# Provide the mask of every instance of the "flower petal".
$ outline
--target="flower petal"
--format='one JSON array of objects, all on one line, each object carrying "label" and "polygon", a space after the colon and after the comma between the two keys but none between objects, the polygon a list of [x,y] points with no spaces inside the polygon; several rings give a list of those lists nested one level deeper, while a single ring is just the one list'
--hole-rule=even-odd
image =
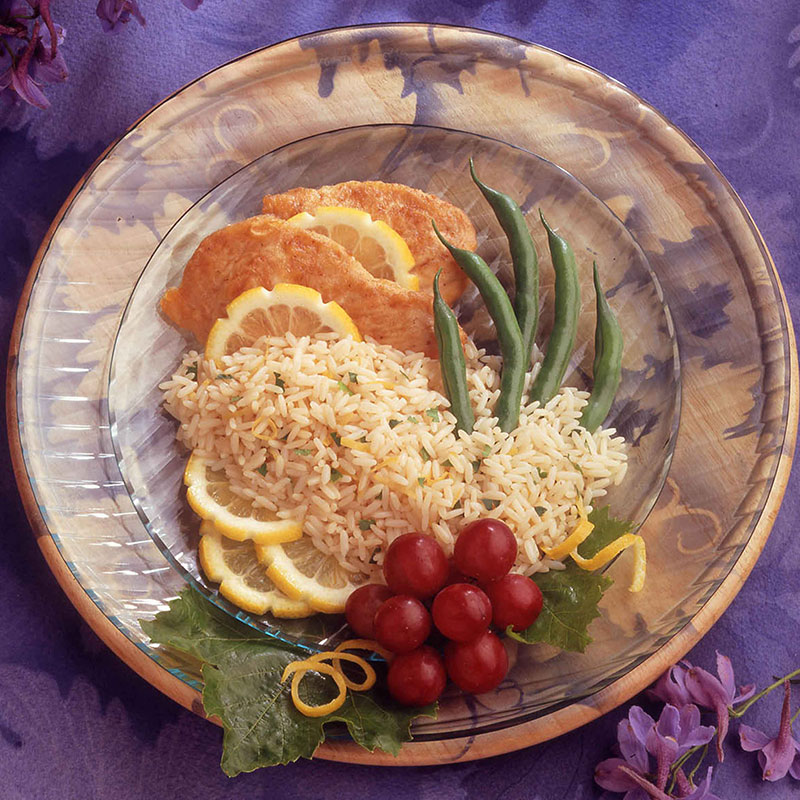
[{"label": "flower petal", "polygon": [[599,763],[595,768],[594,777],[595,782],[604,789],[619,793],[638,788],[640,786],[619,768],[623,766],[628,766],[627,762],[622,759],[616,758],[610,758]]},{"label": "flower petal", "polygon": [[727,699],[726,705],[730,705],[733,701],[734,696],[736,692],[734,674],[730,658],[716,651],[717,667],[717,672],[719,676],[721,684],[725,692]]},{"label": "flower petal", "polygon": [[770,741],[769,737],[761,731],[745,724],[739,725],[739,734],[741,747],[746,751],[752,752],[763,749]]},{"label": "flower petal", "polygon": [[617,730],[617,735],[620,751],[625,761],[632,765],[640,772],[647,772],[649,769],[649,760],[645,746],[645,742],[639,740],[636,736],[628,718],[624,718],[619,722]]},{"label": "flower petal", "polygon": [[644,744],[650,731],[655,725],[654,719],[641,708],[637,706],[632,706],[628,716],[634,735],[640,742]]},{"label": "flower petal", "polygon": [[790,739],[787,746],[780,743],[781,742],[777,739],[771,741],[761,750],[759,755],[763,755],[765,762],[762,766],[762,776],[764,780],[773,782],[785,777],[793,763],[795,756],[795,748],[792,740]]},{"label": "flower petal", "polygon": [[732,704],[736,704],[747,700],[755,694],[756,688],[756,684],[750,684],[739,688],[739,691],[733,699]]}]

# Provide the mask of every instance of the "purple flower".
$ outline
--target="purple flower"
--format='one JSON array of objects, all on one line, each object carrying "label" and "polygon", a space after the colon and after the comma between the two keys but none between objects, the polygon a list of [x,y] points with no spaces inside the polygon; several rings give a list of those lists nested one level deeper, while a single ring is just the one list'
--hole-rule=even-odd
[{"label": "purple flower", "polygon": [[664,708],[658,721],[648,733],[646,740],[646,749],[656,757],[656,785],[663,790],[666,783],[672,763],[693,747],[708,743],[714,736],[715,730],[712,726],[700,726],[700,710],[694,705],[687,705],[680,709],[668,704]]},{"label": "purple flower", "polygon": [[185,7],[193,11],[197,9],[201,4],[204,0],[181,0]]},{"label": "purple flower", "polygon": [[762,771],[763,780],[776,781],[784,777],[788,772],[793,778],[800,780],[800,743],[792,737],[791,714],[791,687],[789,681],[785,681],[785,692],[778,737],[770,740],[766,734],[759,730],[743,724],[739,728],[740,744],[745,751],[758,751],[758,758]]},{"label": "purple flower", "polygon": [[685,677],[688,671],[686,667],[676,664],[668,669],[658,680],[648,692],[650,697],[675,706],[679,708],[693,702],[691,697],[685,685]]},{"label": "purple flower", "polygon": [[[4,21],[0,35],[4,37],[0,42],[3,46],[0,56],[0,97],[4,104],[13,103],[19,99],[43,109],[50,105],[42,90],[42,86],[65,80],[68,73],[63,57],[58,48],[64,39],[65,30],[53,22],[49,11],[50,0],[31,0],[27,3],[16,1],[0,7]],[[27,26],[30,19],[35,20],[30,31]]]},{"label": "purple flower", "polygon": [[724,759],[723,742],[728,731],[730,707],[751,697],[755,691],[754,684],[740,688],[737,694],[732,666],[729,658],[717,652],[717,670],[719,678],[712,675],[704,669],[687,664],[684,682],[685,688],[691,698],[697,705],[714,710],[717,715],[717,750],[719,762]]},{"label": "purple flower", "polygon": [[[617,731],[618,745],[622,758],[611,758],[600,763],[595,770],[595,781],[603,788],[612,792],[625,793],[624,800],[645,800],[649,797],[660,798],[667,797],[664,791],[672,763],[691,748],[709,742],[714,734],[714,727],[700,725],[700,711],[695,705],[688,705],[681,709],[667,704],[657,722],[638,706],[631,707],[628,718],[620,721]],[[651,769],[650,755],[656,758],[655,771]],[[655,774],[655,783],[651,780]]]},{"label": "purple flower", "polygon": [[96,14],[101,21],[104,32],[119,33],[122,29],[123,25],[127,24],[132,16],[144,27],[145,20],[138,7],[136,0],[99,0],[96,9]]}]

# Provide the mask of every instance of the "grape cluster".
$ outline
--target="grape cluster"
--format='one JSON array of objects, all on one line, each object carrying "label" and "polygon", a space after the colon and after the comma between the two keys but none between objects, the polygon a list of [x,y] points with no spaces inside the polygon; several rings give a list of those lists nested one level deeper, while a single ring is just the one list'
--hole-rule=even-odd
[{"label": "grape cluster", "polygon": [[[527,577],[509,572],[517,556],[517,542],[511,530],[501,521],[488,518],[469,523],[458,535],[452,559],[448,559],[439,544],[432,537],[417,533],[404,534],[392,542],[385,555],[383,569],[386,584],[368,584],[351,593],[345,610],[348,623],[358,636],[373,639],[395,655],[389,664],[388,689],[396,701],[407,706],[428,705],[440,697],[449,677],[462,691],[478,694],[492,690],[502,681],[508,669],[508,657],[499,636],[490,629],[521,631],[534,623],[542,608],[542,595],[536,584]],[[435,647],[436,638],[445,640],[443,648]]]}]

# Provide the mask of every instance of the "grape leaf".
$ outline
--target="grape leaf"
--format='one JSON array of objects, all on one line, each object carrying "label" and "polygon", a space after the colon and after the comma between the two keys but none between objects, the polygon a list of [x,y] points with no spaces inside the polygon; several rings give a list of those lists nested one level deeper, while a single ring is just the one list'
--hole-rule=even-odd
[{"label": "grape leaf", "polygon": [[[368,750],[380,749],[396,755],[403,742],[410,740],[410,723],[417,715],[436,716],[436,705],[412,709],[398,707],[378,686],[366,692],[348,692],[346,702],[336,712],[320,718],[305,717],[295,707],[290,696],[290,680],[281,685],[280,679],[286,664],[308,655],[307,651],[264,635],[234,620],[193,590],[187,588],[170,605],[169,611],[161,612],[151,621],[141,621],[142,627],[152,640],[190,655],[202,662],[203,702],[206,714],[218,716],[224,728],[222,768],[230,776],[268,766],[292,762],[301,757],[310,758],[326,737],[326,725],[342,722],[355,741]],[[301,697],[313,706],[330,700],[334,693],[332,681],[314,673],[307,673],[301,685]]]},{"label": "grape leaf", "polygon": [[591,533],[578,548],[578,553],[585,558],[590,558],[597,554],[602,549],[630,531],[634,528],[634,523],[627,520],[616,519],[609,516],[609,506],[593,509],[587,518],[595,525]]},{"label": "grape leaf", "polygon": [[583,652],[591,640],[587,630],[592,620],[599,616],[598,603],[613,580],[600,574],[584,571],[571,561],[564,570],[551,570],[546,573],[534,574],[532,578],[542,591],[543,605],[540,615],[530,627],[518,633],[509,630],[509,635],[519,641],[529,643],[543,642],[565,650]]}]

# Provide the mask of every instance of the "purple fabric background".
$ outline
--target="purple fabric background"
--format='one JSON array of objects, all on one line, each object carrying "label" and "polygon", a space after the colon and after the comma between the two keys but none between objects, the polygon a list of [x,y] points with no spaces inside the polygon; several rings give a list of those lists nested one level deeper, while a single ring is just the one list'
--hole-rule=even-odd
[{"label": "purple fabric background", "polygon": [[[301,4],[208,0],[193,14],[175,0],[139,0],[148,27],[131,24],[117,36],[103,35],[89,0],[53,0],[53,16],[68,30],[64,51],[71,74],[67,83],[48,89],[53,105],[47,113],[30,109],[0,127],[0,336],[5,353],[15,309],[29,265],[43,234],[74,183],[107,144],[156,102],[199,74],[246,51],[315,29],[364,22],[413,20],[462,24],[498,31],[547,45],[588,63],[625,83],[687,131],[721,168],[750,209],[775,259],[794,315],[800,314],[800,231],[800,8],[796,0],[735,0],[651,2],[632,0],[412,0],[385,2],[314,0]],[[220,730],[177,706],[135,675],[95,637],[65,598],[40,555],[21,506],[3,438],[0,471],[3,528],[0,557],[0,795],[7,800],[132,800],[140,798],[370,798],[381,795],[442,800],[592,798],[601,794],[592,781],[593,765],[608,755],[623,708],[575,732],[537,747],[476,763],[411,769],[373,768],[308,761],[228,780],[219,769]],[[794,472],[774,531],[748,583],[720,621],[688,657],[694,662],[711,668],[715,649],[731,654],[739,681],[763,684],[800,665],[800,540],[795,531],[800,473]],[[726,800],[786,798],[800,794],[799,782],[762,783],[754,755],[742,753],[731,736],[726,761],[713,780],[715,793]],[[775,734],[781,700],[774,695],[755,708],[747,722]]]}]

